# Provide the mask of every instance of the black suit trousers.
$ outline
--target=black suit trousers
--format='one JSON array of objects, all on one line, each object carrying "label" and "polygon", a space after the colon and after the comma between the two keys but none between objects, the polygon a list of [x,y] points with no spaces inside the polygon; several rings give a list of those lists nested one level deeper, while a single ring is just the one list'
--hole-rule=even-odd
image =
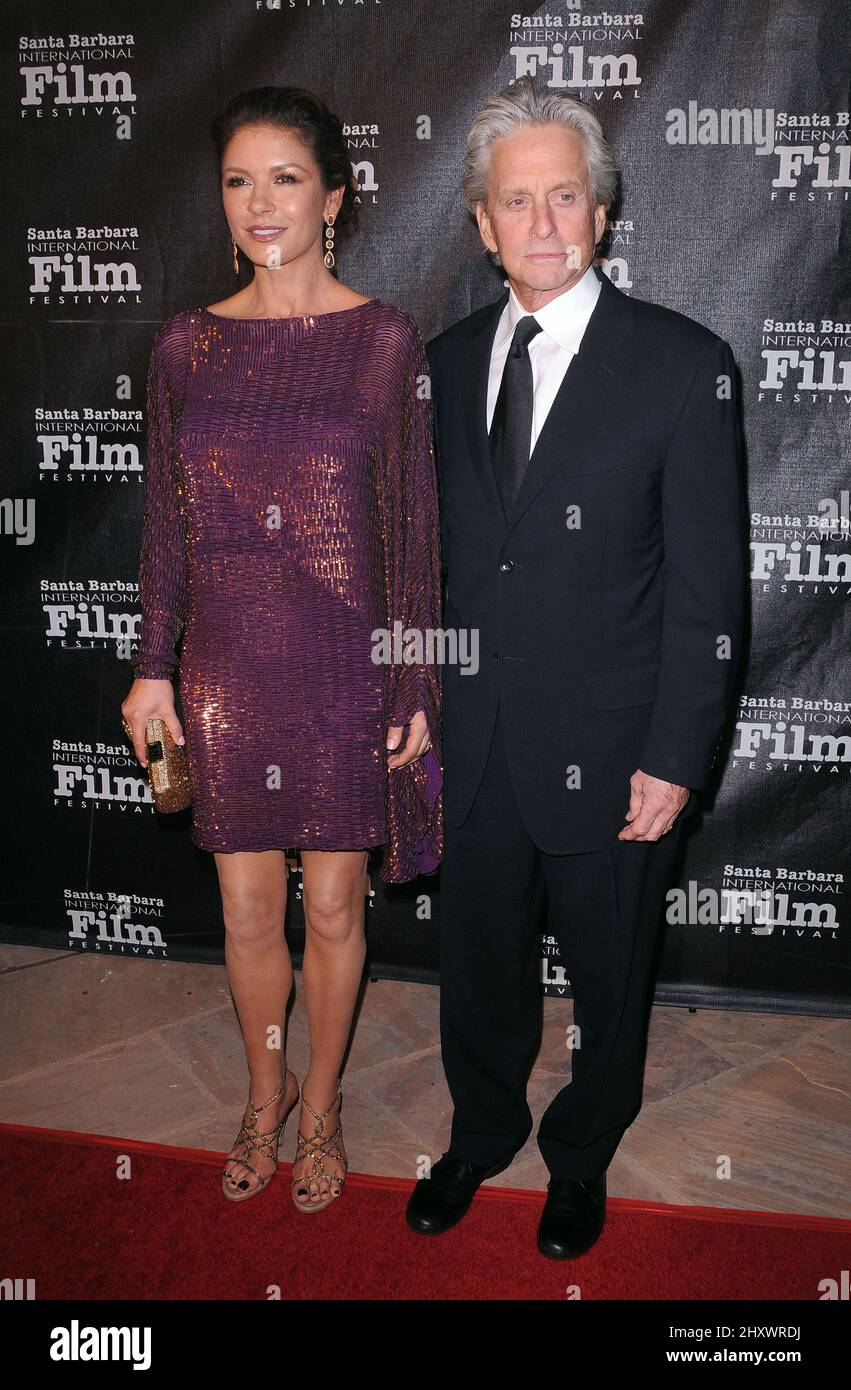
[{"label": "black suit trousers", "polygon": [[[682,841],[682,819],[656,842],[624,842],[614,837],[610,848],[585,853],[551,854],[541,851],[529,836],[515,803],[505,753],[503,720],[498,713],[487,763],[471,809],[460,827],[447,823],[441,874],[441,1036],[443,1063],[454,1105],[449,1151],[476,1164],[493,1165],[519,1151],[531,1132],[533,1120],[526,1098],[526,1079],[539,1043],[542,1004],[540,935],[545,928],[556,939],[572,988],[574,1036],[571,1047],[565,1034],[564,1066],[571,1078],[552,1099],[541,1120],[536,1141],[552,1176],[585,1180],[606,1169],[624,1133],[640,1111],[648,1025],[660,949],[664,935],[665,894],[673,882]],[[624,786],[624,814],[629,802],[629,785]]]}]

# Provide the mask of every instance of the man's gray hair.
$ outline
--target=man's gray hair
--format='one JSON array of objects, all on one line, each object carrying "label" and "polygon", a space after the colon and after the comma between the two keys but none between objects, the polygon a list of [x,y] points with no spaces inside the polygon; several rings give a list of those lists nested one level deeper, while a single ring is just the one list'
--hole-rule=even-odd
[{"label": "man's gray hair", "polygon": [[548,122],[559,122],[579,133],[582,138],[594,205],[602,203],[608,211],[614,201],[617,191],[619,171],[611,148],[594,111],[585,102],[555,90],[538,87],[530,76],[523,76],[489,99],[476,116],[468,136],[462,181],[462,192],[469,211],[475,216],[475,204],[480,201],[487,209],[487,193],[491,146],[495,140],[515,133],[526,126]]}]

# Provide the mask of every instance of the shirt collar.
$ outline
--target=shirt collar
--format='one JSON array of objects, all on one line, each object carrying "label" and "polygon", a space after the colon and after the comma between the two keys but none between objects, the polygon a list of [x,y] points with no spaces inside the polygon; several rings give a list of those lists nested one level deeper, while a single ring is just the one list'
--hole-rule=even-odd
[{"label": "shirt collar", "polygon": [[[582,336],[595,306],[601,287],[593,266],[589,264],[581,278],[574,285],[551,300],[533,315],[544,333],[561,347],[574,353],[578,352]],[[501,317],[494,343],[495,351],[512,338],[518,321],[530,313],[519,301],[510,287],[508,301]]]}]

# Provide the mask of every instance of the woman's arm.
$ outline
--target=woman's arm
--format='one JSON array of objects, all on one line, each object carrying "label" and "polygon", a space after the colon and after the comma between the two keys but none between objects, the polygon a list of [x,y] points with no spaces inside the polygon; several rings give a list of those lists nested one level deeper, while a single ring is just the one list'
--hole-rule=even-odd
[{"label": "woman's arm", "polygon": [[392,634],[394,622],[416,631],[423,646],[414,664],[391,664],[387,683],[386,730],[400,730],[411,724],[405,748],[389,757],[386,800],[387,846],[379,875],[385,883],[404,883],[418,875],[432,873],[440,864],[443,848],[441,698],[438,652],[429,652],[428,633],[439,634],[442,619],[438,489],[433,441],[429,365],[414,319],[406,314],[399,341],[393,345],[398,372],[394,374],[382,458],[381,481],[388,624]]},{"label": "woman's arm", "polygon": [[160,329],[153,346],[147,378],[147,432],[146,491],[139,568],[140,601],[142,612],[138,649],[131,663],[136,677],[120,709],[140,764],[147,766],[146,726],[149,718],[163,717],[175,741],[185,743],[182,727],[176,713],[171,679],[177,665],[175,646],[185,618],[187,587],[184,539],[174,455],[176,426],[182,399],[188,353],[186,330],[178,315]]},{"label": "woman's arm", "polygon": [[147,434],[146,495],[139,566],[139,593],[142,613],[138,652],[131,662],[138,679],[170,679],[177,666],[176,643],[184,622],[187,591],[185,545],[175,464],[175,432],[186,357],[185,331],[171,320],[158,334],[153,346],[147,380]]},{"label": "woman's arm", "polygon": [[387,560],[389,628],[399,621],[402,633],[411,628],[419,634],[421,659],[411,664],[395,664],[390,667],[388,727],[408,725],[416,713],[422,711],[432,743],[438,738],[440,714],[440,678],[428,640],[430,632],[438,635],[442,620],[441,597],[440,542],[436,465],[434,456],[429,363],[420,336],[412,319],[400,361],[401,380],[392,434],[387,446],[388,464],[385,470],[385,549]]}]

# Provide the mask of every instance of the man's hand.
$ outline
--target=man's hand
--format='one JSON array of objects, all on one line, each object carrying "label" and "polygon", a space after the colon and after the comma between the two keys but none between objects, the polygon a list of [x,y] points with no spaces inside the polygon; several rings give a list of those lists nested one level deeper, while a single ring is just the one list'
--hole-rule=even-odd
[{"label": "man's hand", "polygon": [[[410,722],[408,738],[402,750],[387,758],[388,770],[403,766],[417,758],[431,747],[431,741],[424,711],[417,711]],[[386,746],[390,750],[398,747],[404,726],[391,726],[388,731]]]},{"label": "man's hand", "polygon": [[620,840],[655,841],[670,830],[689,797],[689,788],[665,781],[636,770],[630,779],[631,794],[626,819],[629,823],[617,834]]}]

